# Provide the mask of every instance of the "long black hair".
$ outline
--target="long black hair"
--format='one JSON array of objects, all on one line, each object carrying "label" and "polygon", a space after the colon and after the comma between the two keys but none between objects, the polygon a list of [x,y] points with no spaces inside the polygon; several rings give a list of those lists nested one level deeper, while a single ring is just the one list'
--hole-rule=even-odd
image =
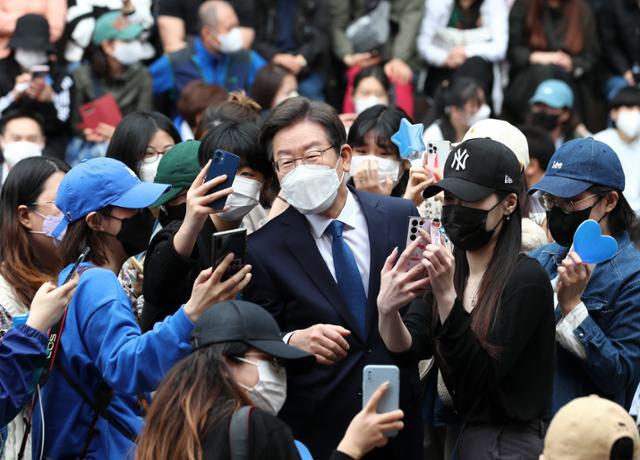
[{"label": "long black hair", "polygon": [[156,132],[160,130],[166,132],[173,139],[176,144],[182,141],[179,133],[169,118],[159,112],[149,111],[136,111],[124,116],[117,126],[109,144],[106,154],[107,157],[117,159],[125,164],[139,175],[140,166],[146,154],[146,150],[152,138]]},{"label": "long black hair", "polygon": [[20,301],[25,305],[29,305],[35,293],[42,283],[54,277],[56,273],[47,273],[44,267],[39,267],[26,229],[20,224],[18,216],[18,207],[22,205],[29,207],[33,205],[41,194],[47,180],[56,172],[66,173],[69,169],[68,165],[59,159],[46,157],[31,157],[20,161],[10,171],[4,183],[0,197],[0,233],[2,237],[0,244],[0,273],[14,289]]},{"label": "long black hair", "polygon": [[[499,347],[491,342],[490,336],[505,287],[514,269],[520,254],[522,239],[521,210],[517,205],[511,215],[503,217],[502,224],[492,256],[480,282],[475,305],[472,312],[471,329],[482,346],[491,356],[496,357],[500,351]],[[462,300],[470,271],[465,250],[455,247],[453,253],[455,261],[454,285],[457,297]],[[503,200],[510,194],[496,191],[499,201]]]},{"label": "long black hair", "polygon": [[466,102],[476,97],[479,90],[483,89],[482,85],[474,79],[466,76],[456,76],[451,81],[445,80],[437,90],[435,96],[435,102],[432,108],[427,114],[424,120],[424,125],[429,127],[433,122],[438,121],[444,138],[452,142],[456,142],[456,135],[455,130],[449,118],[449,108],[453,106],[460,108],[464,106]]}]

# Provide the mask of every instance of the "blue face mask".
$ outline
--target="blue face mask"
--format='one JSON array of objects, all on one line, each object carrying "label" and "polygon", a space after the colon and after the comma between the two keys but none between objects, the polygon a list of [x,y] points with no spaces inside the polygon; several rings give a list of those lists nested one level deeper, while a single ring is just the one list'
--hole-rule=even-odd
[{"label": "blue face mask", "polygon": [[52,238],[54,245],[58,246],[62,240],[66,232],[66,228],[56,237],[53,236],[53,232],[60,223],[64,217],[62,213],[54,215],[44,215],[34,210],[33,212],[39,216],[43,218],[42,231],[38,231],[30,230],[30,233],[38,234],[42,234]]}]

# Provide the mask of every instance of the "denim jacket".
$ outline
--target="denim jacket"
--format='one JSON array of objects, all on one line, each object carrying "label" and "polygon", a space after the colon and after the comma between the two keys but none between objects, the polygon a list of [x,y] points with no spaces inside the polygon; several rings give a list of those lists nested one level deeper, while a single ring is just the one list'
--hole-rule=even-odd
[{"label": "denim jacket", "polygon": [[[586,360],[582,360],[558,345],[552,408],[554,414],[566,403],[577,397],[596,394],[616,402],[629,409],[640,378],[640,253],[630,240],[628,232],[616,236],[619,248],[615,256],[608,261],[597,265],[581,297],[590,315],[573,331],[586,350]],[[557,267],[567,255],[569,249],[556,244],[548,244],[528,254],[540,262],[553,280],[557,275]],[[560,311],[556,308],[556,323],[561,319]]]}]

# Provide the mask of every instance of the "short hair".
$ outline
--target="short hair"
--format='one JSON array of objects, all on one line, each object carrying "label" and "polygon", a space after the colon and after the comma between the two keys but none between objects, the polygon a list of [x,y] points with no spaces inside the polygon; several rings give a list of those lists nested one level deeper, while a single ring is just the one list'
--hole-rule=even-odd
[{"label": "short hair", "polygon": [[636,106],[640,106],[640,88],[634,87],[626,87],[619,90],[616,94],[611,101],[610,105],[611,109],[616,109],[623,106],[627,106],[631,107]]},{"label": "short hair", "polygon": [[548,132],[538,126],[530,125],[521,126],[520,129],[526,138],[529,150],[530,159],[536,159],[541,169],[546,171],[549,162],[555,150],[555,146]]},{"label": "short hair", "polygon": [[188,83],[183,89],[177,102],[176,106],[178,112],[181,116],[191,127],[195,127],[197,116],[206,110],[209,105],[222,103],[227,99],[228,95],[227,91],[221,86],[209,84],[202,80],[195,80]]},{"label": "short hair", "polygon": [[272,142],[274,137],[280,130],[294,125],[303,121],[307,121],[315,123],[321,126],[325,133],[331,145],[338,150],[346,143],[346,132],[344,126],[335,110],[330,106],[324,103],[316,101],[311,101],[304,97],[294,97],[284,101],[275,108],[273,110],[263,125],[260,137],[260,142],[264,151],[266,151],[269,160],[273,162],[273,157]]},{"label": "short hair", "polygon": [[394,133],[398,131],[402,119],[405,118],[412,121],[405,111],[397,107],[381,105],[376,105],[365,110],[357,116],[349,131],[347,142],[350,146],[355,147],[363,146],[365,143],[365,137],[367,133],[372,132],[375,136],[375,142],[380,147],[386,149],[395,156],[400,157],[399,151],[396,145],[391,142],[391,138]]},{"label": "short hair", "polygon": [[355,91],[362,80],[366,78],[370,77],[374,78],[379,81],[387,93],[390,91],[391,85],[389,80],[381,66],[369,66],[371,67],[366,67],[359,71],[354,78],[353,89],[355,93]]},{"label": "short hair", "polygon": [[37,123],[43,136],[45,136],[45,132],[44,125],[45,127],[44,118],[40,114],[32,110],[20,109],[10,109],[4,113],[0,122],[0,134],[4,135],[7,125],[12,121],[21,118],[27,118],[31,119]]},{"label": "short hair", "polygon": [[206,134],[202,140],[198,150],[198,160],[201,166],[204,166],[216,149],[221,149],[233,153],[241,158],[240,167],[247,166],[262,173],[265,178],[265,182],[274,175],[273,168],[267,158],[258,141],[260,130],[256,123],[250,122],[245,122],[229,121],[212,128]]},{"label": "short hair", "polygon": [[251,89],[251,96],[262,108],[267,109],[271,108],[276,94],[282,85],[284,78],[288,75],[293,75],[289,70],[284,67],[277,64],[269,63],[260,70],[257,74]]},{"label": "short hair", "polygon": [[217,3],[221,3],[217,0],[208,0],[201,4],[198,10],[198,19],[199,29],[205,26],[214,27],[216,26],[218,21],[217,12]]},{"label": "short hair", "polygon": [[254,100],[248,97],[244,91],[236,91],[229,93],[228,98],[224,103],[211,105],[205,110],[197,127],[195,134],[195,139],[200,140],[204,137],[208,130],[226,121],[232,121],[241,122],[246,121],[258,123],[261,121],[260,113],[261,107]]}]

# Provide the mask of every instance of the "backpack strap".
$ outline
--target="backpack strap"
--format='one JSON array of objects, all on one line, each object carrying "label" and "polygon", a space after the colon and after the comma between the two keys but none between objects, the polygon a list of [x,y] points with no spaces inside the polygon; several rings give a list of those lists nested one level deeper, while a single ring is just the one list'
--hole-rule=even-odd
[{"label": "backpack strap", "polygon": [[230,453],[231,460],[249,460],[249,442],[250,420],[250,415],[253,408],[252,406],[244,406],[234,412],[231,418],[229,428],[229,439]]}]

